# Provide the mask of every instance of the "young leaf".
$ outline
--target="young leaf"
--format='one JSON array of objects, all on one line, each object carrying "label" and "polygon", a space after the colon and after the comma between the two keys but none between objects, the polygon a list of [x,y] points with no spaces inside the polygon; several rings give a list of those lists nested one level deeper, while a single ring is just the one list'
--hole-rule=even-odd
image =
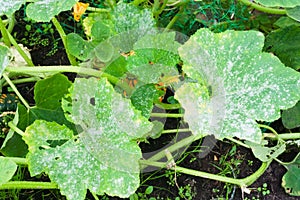
[{"label": "young leaf", "polygon": [[35,3],[30,3],[26,8],[26,12],[28,17],[38,22],[49,22],[54,16],[59,14],[60,12],[70,10],[72,7],[78,0],[37,0],[33,2]]},{"label": "young leaf", "polygon": [[0,12],[0,16],[4,15],[4,14],[8,16],[10,16],[16,11],[20,9],[21,5],[26,3],[26,0],[13,0],[15,1],[7,0],[1,0]]},{"label": "young leaf", "polygon": [[297,22],[297,21],[290,18],[290,17],[283,16],[279,18],[274,24],[275,25],[281,28],[282,28],[294,25],[299,27],[300,26],[300,22]]},{"label": "young leaf", "polygon": [[71,33],[66,36],[66,44],[67,48],[72,55],[81,60],[86,60],[89,58],[91,51],[95,48],[95,44],[91,42],[85,40],[77,34],[73,33]]},{"label": "young leaf", "polygon": [[215,134],[216,138],[236,137],[260,143],[261,139],[261,132],[257,125],[255,120],[270,121],[274,121],[280,117],[280,109],[286,109],[296,104],[300,97],[300,74],[290,68],[285,67],[276,57],[271,54],[261,52],[264,42],[264,38],[261,33],[254,31],[246,31],[242,32],[234,31],[228,31],[221,33],[215,34],[206,29],[200,29],[179,49],[179,53],[184,62],[183,70],[192,78],[198,81],[195,83],[186,83],[176,92],[175,96],[181,104],[185,110],[185,118],[194,134]]},{"label": "young leaf", "polygon": [[159,98],[159,94],[157,90],[153,84],[146,84],[148,85],[143,85],[139,87],[135,90],[130,98],[135,108],[141,111],[143,116],[147,118],[149,118],[152,110],[153,108],[153,101],[158,99]]},{"label": "young leaf", "polygon": [[300,5],[300,4],[299,0],[256,0],[254,1],[268,7],[294,7],[298,5]]},{"label": "young leaf", "polygon": [[0,185],[7,182],[12,178],[15,173],[17,169],[17,164],[9,159],[9,158],[0,157]]},{"label": "young leaf", "polygon": [[298,153],[297,159],[292,163],[284,166],[289,170],[285,173],[285,174],[282,179],[282,185],[287,193],[294,196],[300,196],[300,156]]},{"label": "young leaf", "polygon": [[67,77],[61,74],[55,74],[49,78],[42,80],[38,81],[35,86],[34,91],[35,97],[34,95],[35,102],[37,107],[39,107],[47,109],[56,109],[56,108],[61,106],[61,102],[60,101],[64,96],[67,92],[69,87],[71,86],[71,82],[67,79]]},{"label": "young leaf", "polygon": [[286,150],[286,146],[284,143],[280,144],[280,143],[273,147],[267,147],[263,145],[247,141],[245,141],[245,145],[246,144],[250,146],[255,157],[262,161],[262,162],[266,162],[278,157],[281,154]]},{"label": "young leaf", "polygon": [[300,27],[294,26],[289,26],[277,30],[270,33],[266,38],[264,49],[266,51],[274,53],[284,64],[297,70],[300,69]]},{"label": "young leaf", "polygon": [[167,51],[159,49],[153,49],[140,49],[136,50],[134,55],[128,57],[128,63],[127,67],[128,71],[136,76],[143,82],[147,84],[150,83],[158,83],[160,78],[163,76],[178,76],[178,71],[176,65],[179,61],[179,56],[171,53]]},{"label": "young leaf", "polygon": [[300,127],[300,100],[295,106],[287,110],[284,110],[282,113],[282,120],[283,124],[286,128],[291,129],[298,127]]},{"label": "young leaf", "polygon": [[291,18],[299,22],[300,22],[300,6],[296,6],[296,7],[289,9],[287,9],[287,15]]},{"label": "young leaf", "polygon": [[29,111],[21,108],[24,106],[19,106],[19,116],[20,116],[19,120],[18,127],[23,130],[37,119],[43,119],[49,121],[55,121],[60,124],[64,124],[73,129],[73,125],[65,119],[64,113],[61,107],[61,100],[64,96],[64,95],[68,93],[68,89],[71,85],[71,82],[67,78],[67,77],[61,74],[56,74],[48,78],[38,81],[35,86],[35,90],[34,90],[36,106],[29,109]]}]

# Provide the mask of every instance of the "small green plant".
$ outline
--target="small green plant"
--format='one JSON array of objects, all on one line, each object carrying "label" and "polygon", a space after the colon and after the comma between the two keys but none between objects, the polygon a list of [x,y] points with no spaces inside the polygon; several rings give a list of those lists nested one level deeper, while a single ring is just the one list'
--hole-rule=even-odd
[{"label": "small green plant", "polygon": [[262,187],[258,187],[257,190],[259,192],[264,196],[266,196],[270,194],[270,190],[266,187],[268,186],[267,183],[263,183]]},{"label": "small green plant", "polygon": [[186,200],[190,200],[194,199],[194,198],[196,194],[196,193],[190,184],[188,184],[184,186],[181,186],[177,189],[179,190],[178,193],[179,197]]},{"label": "small green plant", "polygon": [[147,197],[153,192],[153,186],[148,186],[143,193],[141,192],[135,193],[128,198],[131,200],[157,200],[153,197],[149,197],[151,198]]}]

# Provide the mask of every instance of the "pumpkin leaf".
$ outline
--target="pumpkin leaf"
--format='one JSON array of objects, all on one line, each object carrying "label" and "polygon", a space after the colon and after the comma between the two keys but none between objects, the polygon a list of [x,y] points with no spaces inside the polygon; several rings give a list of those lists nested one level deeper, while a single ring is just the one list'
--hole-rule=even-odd
[{"label": "pumpkin leaf", "polygon": [[286,65],[295,69],[296,70],[300,69],[300,27],[292,25],[287,27],[281,28],[270,33],[266,38],[264,49],[264,50],[268,52],[272,52],[274,54]]},{"label": "pumpkin leaf", "polygon": [[300,74],[294,70],[286,67],[280,62],[278,58],[268,53],[261,53],[264,42],[264,36],[260,33],[256,31],[229,31],[215,34],[206,29],[200,29],[179,49],[179,53],[184,62],[183,69],[187,75],[197,81],[196,83],[185,83],[175,92],[175,97],[181,104],[185,110],[184,117],[193,133],[202,135],[213,134],[220,139],[227,137],[236,137],[258,143],[260,143],[262,138],[261,131],[258,127],[256,120],[267,121],[274,121],[280,117],[280,109],[286,109],[294,106],[300,97]]},{"label": "pumpkin leaf", "polygon": [[17,164],[9,159],[9,158],[0,157],[0,185],[7,182],[12,178],[15,173],[17,169]]},{"label": "pumpkin leaf", "polygon": [[13,0],[15,1],[7,0],[1,0],[0,15],[1,16],[5,14],[6,15],[10,16],[16,11],[20,9],[21,5],[26,3],[26,0]]},{"label": "pumpkin leaf", "polygon": [[60,13],[60,12],[70,10],[72,7],[78,0],[35,0],[34,3],[30,3],[26,8],[26,12],[28,17],[38,22],[49,22],[52,18]]},{"label": "pumpkin leaf", "polygon": [[62,194],[66,195],[68,199],[84,199],[86,194],[87,189],[97,194],[102,195],[105,193],[112,196],[129,197],[139,187],[139,167],[138,160],[142,157],[140,148],[135,140],[141,137],[151,130],[152,126],[150,122],[142,116],[140,111],[134,109],[129,100],[125,99],[119,94],[116,93],[113,88],[106,79],[98,80],[94,78],[87,79],[81,78],[77,78],[73,86],[70,89],[73,110],[68,109],[73,122],[78,126],[78,133],[75,133],[64,125],[60,125],[55,122],[49,122],[37,120],[27,128],[23,138],[29,146],[29,152],[27,156],[29,163],[29,169],[32,176],[43,172],[47,173],[52,181],[58,184]]},{"label": "pumpkin leaf", "polygon": [[300,127],[300,101],[293,107],[283,111],[282,114],[282,120],[283,124],[286,128],[291,129],[295,128]]},{"label": "pumpkin leaf", "polygon": [[287,9],[287,15],[291,18],[299,22],[300,22],[300,6],[296,6],[296,7],[289,9]]},{"label": "pumpkin leaf", "polygon": [[297,157],[294,162],[291,163],[284,166],[289,170],[284,174],[284,175],[282,178],[282,185],[287,193],[290,195],[295,196],[300,196],[300,158],[300,154],[298,154]]}]

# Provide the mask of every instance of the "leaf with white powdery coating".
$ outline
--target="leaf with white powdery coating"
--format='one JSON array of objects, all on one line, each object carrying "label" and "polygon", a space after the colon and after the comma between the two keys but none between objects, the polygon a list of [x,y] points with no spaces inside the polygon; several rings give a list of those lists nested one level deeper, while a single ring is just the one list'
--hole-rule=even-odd
[{"label": "leaf with white powdery coating", "polygon": [[72,131],[63,125],[59,125],[54,122],[47,122],[38,120],[28,127],[23,138],[29,146],[28,161],[29,159],[29,170],[33,176],[46,171],[52,181],[58,184],[62,194],[66,195],[68,199],[84,199],[86,194],[87,189],[97,194],[101,195],[105,193],[112,196],[118,196],[124,198],[130,196],[139,186],[139,160],[142,156],[140,148],[135,140],[150,131],[152,127],[151,123],[141,115],[140,111],[134,109],[129,100],[125,99],[114,91],[113,87],[104,79],[98,80],[94,78],[86,79],[78,77],[70,91],[73,100],[72,104],[73,108],[71,112],[72,121],[84,129],[75,137]]},{"label": "leaf with white powdery coating", "polygon": [[16,11],[19,10],[22,4],[26,3],[26,0],[1,0],[0,12],[0,16],[5,15],[3,14],[10,16]]},{"label": "leaf with white powdery coating", "polygon": [[37,0],[33,2],[35,3],[30,3],[26,8],[26,12],[28,17],[38,22],[49,22],[54,16],[59,14],[60,12],[70,10],[72,7],[79,0]]},{"label": "leaf with white powdery coating", "polygon": [[202,29],[197,32],[179,49],[179,53],[184,63],[183,70],[192,78],[198,81],[197,83],[186,83],[176,92],[175,96],[181,104],[185,110],[185,118],[194,134],[214,134],[217,138],[222,139],[226,137],[236,137],[258,143],[261,141],[261,132],[255,120],[270,121],[274,121],[280,117],[280,109],[286,109],[291,107],[296,104],[300,97],[300,74],[292,69],[286,67],[280,62],[278,58],[270,54],[261,52],[264,41],[264,37],[261,33],[254,31],[246,31],[242,32],[234,31],[228,31],[221,33],[214,34],[207,29]]}]

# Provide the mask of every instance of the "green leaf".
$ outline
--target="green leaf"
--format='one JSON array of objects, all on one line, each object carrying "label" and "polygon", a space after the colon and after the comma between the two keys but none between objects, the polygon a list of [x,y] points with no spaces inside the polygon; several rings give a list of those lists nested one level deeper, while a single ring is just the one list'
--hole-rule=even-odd
[{"label": "green leaf", "polygon": [[105,62],[109,62],[112,58],[114,54],[115,49],[114,48],[112,44],[108,41],[104,41],[102,42],[95,47],[94,51],[96,56],[100,61]]},{"label": "green leaf", "polygon": [[10,16],[16,11],[20,9],[21,5],[26,3],[26,0],[13,0],[15,1],[7,0],[1,0],[0,15],[1,16],[5,14],[5,15]]},{"label": "green leaf", "polygon": [[159,94],[157,90],[154,85],[150,84],[146,84],[148,85],[143,85],[137,88],[133,93],[130,98],[131,98],[132,103],[135,108],[141,111],[143,116],[147,118],[149,118],[153,108],[153,102],[159,98]]},{"label": "green leaf", "polygon": [[175,39],[176,33],[174,32],[169,32],[165,33],[161,33],[151,34],[146,35],[138,40],[134,45],[134,50],[143,49],[157,49],[166,51],[176,55],[177,53],[178,55],[178,49],[181,45]]},{"label": "green leaf", "polygon": [[270,33],[266,38],[264,49],[265,50],[274,53],[284,64],[297,70],[300,69],[300,27],[294,26],[288,26],[290,27],[285,27],[281,29],[279,29]]},{"label": "green leaf", "polygon": [[170,52],[161,49],[149,48],[139,49],[135,51],[134,55],[128,57],[128,63],[127,68],[130,73],[138,77],[138,79],[146,84],[151,83],[158,83],[160,79],[164,76],[178,76],[178,71],[176,65],[179,61],[179,56]]},{"label": "green leaf", "polygon": [[300,100],[295,106],[287,110],[284,110],[282,113],[282,120],[283,124],[286,128],[291,129],[296,128],[300,126]]},{"label": "green leaf", "polygon": [[9,159],[8,158],[0,157],[0,185],[7,182],[12,178],[15,173],[17,169],[17,164]]},{"label": "green leaf", "polygon": [[298,5],[300,5],[300,4],[299,0],[256,0],[254,1],[268,7],[294,7]]},{"label": "green leaf", "polygon": [[72,7],[79,0],[37,0],[33,2],[35,3],[30,3],[26,8],[26,12],[28,17],[38,22],[49,22],[54,16],[59,14],[60,12],[70,10]]},{"label": "green leaf", "polygon": [[[27,145],[25,143],[22,139],[20,135],[14,132],[13,129],[10,129],[1,147],[0,151],[4,156],[9,157],[25,157],[28,151],[27,149]],[[18,124],[19,118],[19,114],[20,106],[26,110],[26,108],[20,104],[19,103],[16,113],[12,122],[15,124]]]},{"label": "green leaf", "polygon": [[281,17],[273,24],[281,28],[283,28],[289,26],[295,25],[296,26],[300,26],[300,23],[288,17],[284,16],[282,17]]},{"label": "green leaf", "polygon": [[0,45],[0,76],[1,78],[2,74],[9,63],[9,59],[8,55],[9,51],[9,50],[10,49],[5,46]]},{"label": "green leaf", "polygon": [[131,4],[125,3],[119,3],[114,9],[112,13],[112,20],[115,27],[116,32],[119,33],[124,33],[128,31],[136,30],[140,30],[137,32],[140,37],[145,35],[145,33],[146,33],[153,29],[155,22],[152,16],[151,10],[149,9],[140,9],[137,7]]},{"label": "green leaf", "polygon": [[148,133],[147,132],[147,136],[151,137],[152,139],[156,139],[160,137],[162,133],[162,132],[164,129],[164,123],[163,123],[159,121],[155,120],[156,121],[152,121],[153,125],[153,126],[152,130]]},{"label": "green leaf", "polygon": [[34,91],[35,96],[34,97],[37,108],[38,107],[51,110],[56,109],[56,108],[61,106],[60,98],[61,100],[68,91],[68,89],[71,85],[71,83],[67,78],[67,77],[61,74],[55,74],[49,78],[42,80],[38,81],[35,86]]},{"label": "green leaf", "polygon": [[[18,123],[16,123],[21,130],[25,131],[26,127],[33,123],[36,119],[42,119],[48,121],[54,121],[60,124],[64,124],[71,129],[75,129],[74,125],[67,120],[61,107],[61,100],[68,91],[68,87],[70,87],[71,83],[67,78],[67,77],[61,74],[56,74],[46,79],[38,81],[35,86],[35,91],[34,89],[35,96],[36,106],[32,107],[28,110],[21,104],[18,105],[18,111],[19,119]],[[1,147],[1,152],[6,156],[12,156],[25,157],[28,148],[24,141],[22,140],[21,136],[14,132],[11,138],[7,139],[5,147]]]},{"label": "green leaf", "polygon": [[77,58],[81,60],[86,60],[88,59],[91,52],[95,47],[95,44],[91,42],[89,42],[85,40],[77,34],[73,33],[71,33],[66,36],[66,45],[69,52],[71,54]]},{"label": "green leaf", "polygon": [[264,38],[261,33],[254,31],[228,31],[221,33],[215,34],[206,29],[200,29],[179,49],[179,53],[184,63],[183,70],[198,83],[186,83],[177,90],[174,97],[179,101],[185,110],[184,117],[193,133],[202,135],[213,134],[220,139],[227,137],[236,137],[258,143],[260,143],[262,137],[261,132],[255,120],[268,121],[274,121],[280,117],[280,109],[286,109],[291,107],[300,99],[300,74],[292,69],[285,67],[276,57],[271,54],[261,52],[264,42]]},{"label": "green leaf", "polygon": [[101,42],[107,39],[111,36],[113,35],[113,31],[112,31],[111,27],[101,21],[95,21],[92,26],[91,31],[92,40],[95,40]]},{"label": "green leaf", "polygon": [[300,6],[296,6],[296,7],[289,9],[287,9],[287,15],[291,18],[299,22],[300,22]]},{"label": "green leaf", "polygon": [[300,158],[299,153],[297,159],[293,163],[285,165],[285,166],[288,170],[285,174],[282,179],[282,185],[287,193],[290,195],[296,196],[300,196]]},{"label": "green leaf", "polygon": [[47,122],[38,120],[28,127],[23,138],[29,146],[28,160],[30,172],[33,176],[43,172],[47,173],[52,181],[57,183],[62,193],[69,199],[84,199],[86,194],[87,189],[97,194],[102,195],[105,193],[112,196],[118,196],[124,198],[135,192],[139,185],[139,167],[138,160],[142,157],[140,148],[135,140],[150,131],[152,126],[150,122],[139,113],[141,112],[134,109],[129,100],[122,98],[122,96],[114,92],[113,87],[104,79],[98,80],[94,78],[86,79],[77,78],[73,86],[70,90],[73,102],[72,103],[73,108],[71,112],[72,119],[79,127],[80,133],[76,136],[73,135],[72,131],[63,125],[59,125],[54,122]]},{"label": "green leaf", "polygon": [[259,160],[263,162],[267,162],[276,158],[286,150],[286,146],[283,142],[283,144],[279,144],[273,147],[266,147],[263,145],[247,141],[245,141],[245,144],[250,146],[255,157],[259,159]]},{"label": "green leaf", "polygon": [[71,85],[71,82],[67,78],[67,77],[61,74],[57,74],[48,78],[38,81],[35,86],[34,92],[35,96],[34,95],[36,106],[29,109],[30,110],[23,109],[19,109],[20,121],[19,119],[18,127],[23,130],[37,119],[43,119],[47,121],[55,121],[60,124],[66,124],[69,128],[74,129],[73,125],[68,121],[66,119],[63,111],[61,107],[61,101],[64,95],[68,94],[68,89]]}]

